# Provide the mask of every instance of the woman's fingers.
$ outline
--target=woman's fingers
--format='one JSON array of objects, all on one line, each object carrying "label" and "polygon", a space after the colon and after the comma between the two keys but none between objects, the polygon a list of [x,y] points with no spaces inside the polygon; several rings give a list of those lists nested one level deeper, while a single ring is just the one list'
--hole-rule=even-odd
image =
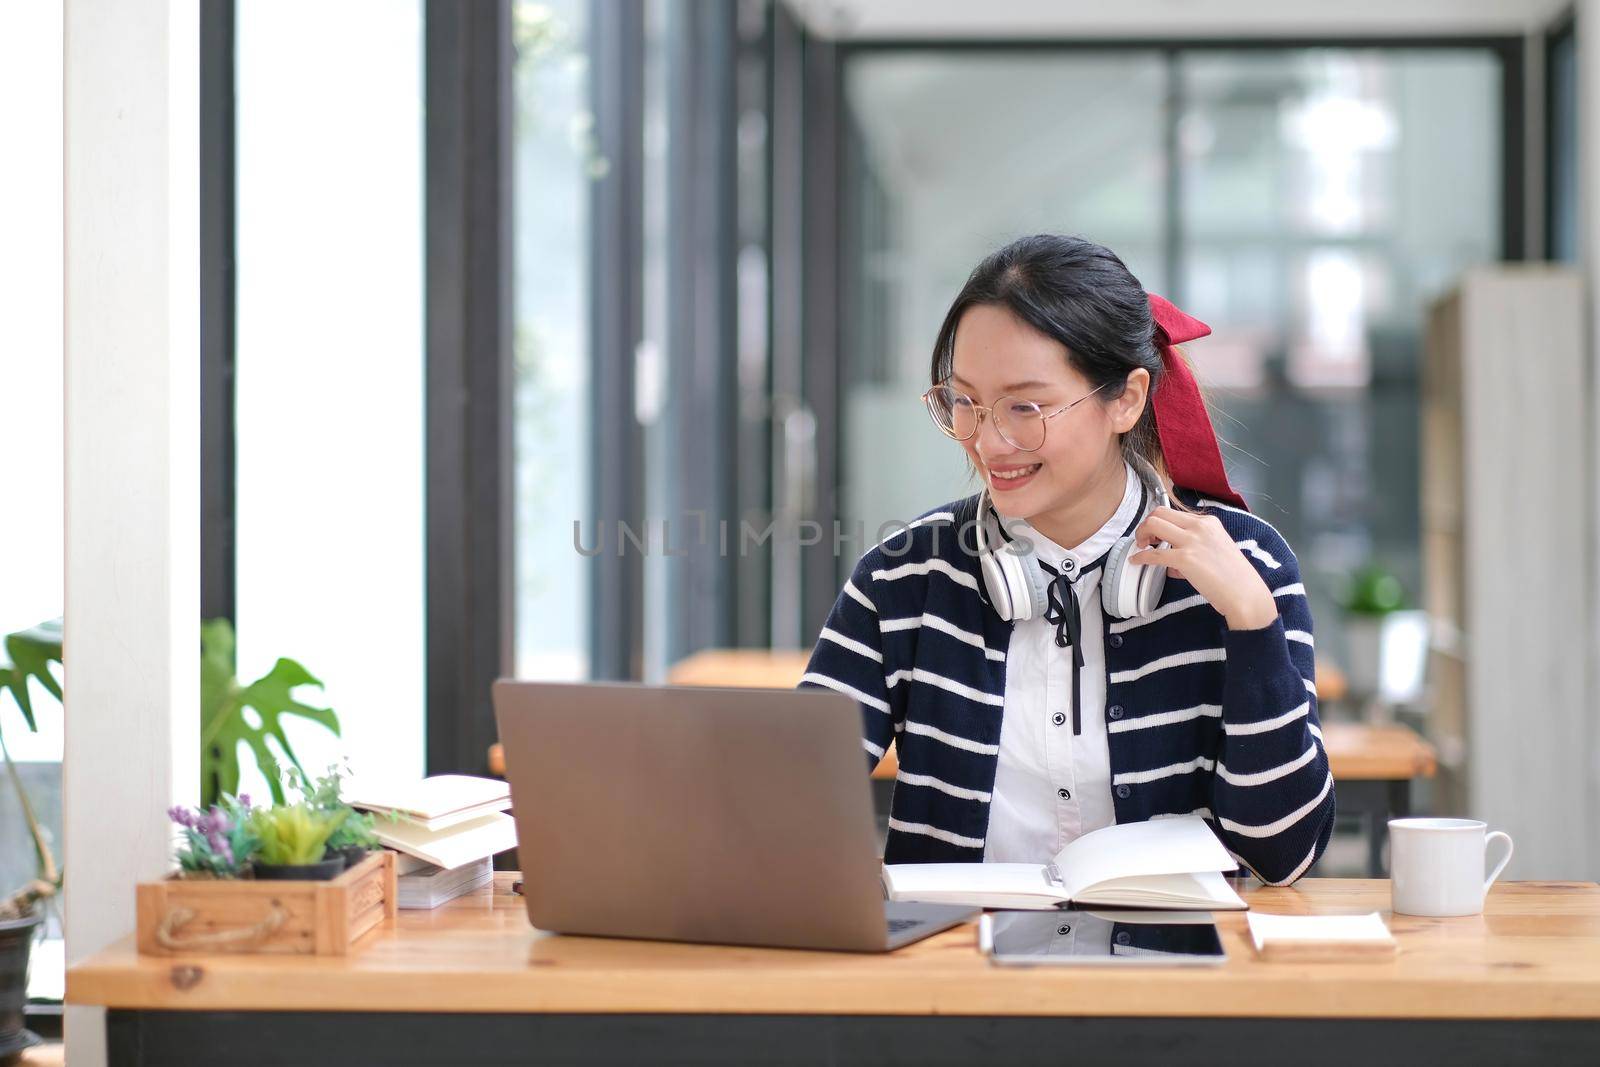
[{"label": "woman's fingers", "polygon": [[1141,547],[1163,541],[1176,544],[1187,540],[1189,531],[1185,528],[1156,513],[1152,512],[1140,526],[1136,534],[1136,543]]},{"label": "woman's fingers", "polygon": [[1169,576],[1176,578],[1183,579],[1183,575],[1171,562],[1178,555],[1178,550],[1171,548],[1145,548],[1130,555],[1129,562],[1136,564],[1160,566],[1165,567]]},{"label": "woman's fingers", "polygon": [[1151,510],[1151,516],[1158,517],[1184,528],[1194,528],[1207,517],[1180,511],[1169,506],[1159,506]]}]

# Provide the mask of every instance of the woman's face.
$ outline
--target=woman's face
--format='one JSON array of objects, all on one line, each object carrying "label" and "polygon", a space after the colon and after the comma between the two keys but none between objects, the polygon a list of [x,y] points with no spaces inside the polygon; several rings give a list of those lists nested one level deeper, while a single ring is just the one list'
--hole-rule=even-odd
[{"label": "woman's face", "polygon": [[[991,416],[982,417],[977,433],[961,444],[989,487],[995,508],[1008,517],[1026,519],[1088,499],[1110,477],[1121,494],[1122,468],[1119,437],[1136,423],[1144,403],[1149,372],[1135,368],[1121,397],[1106,404],[1099,395],[1047,420],[1043,446],[1036,451],[1021,451],[999,434]],[[1002,396],[1035,402],[1046,416],[1090,393],[1095,386],[1069,363],[1066,346],[1027,325],[1002,306],[974,305],[962,315],[955,334],[950,386],[991,409]]]}]

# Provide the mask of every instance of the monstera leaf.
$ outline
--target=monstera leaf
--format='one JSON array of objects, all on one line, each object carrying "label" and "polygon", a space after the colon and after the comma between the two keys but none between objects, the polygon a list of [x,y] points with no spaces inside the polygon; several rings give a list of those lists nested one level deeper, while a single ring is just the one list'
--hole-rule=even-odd
[{"label": "monstera leaf", "polygon": [[62,620],[58,618],[26,630],[6,636],[3,646],[10,663],[0,663],[0,694],[9,690],[18,705],[30,729],[37,730],[29,689],[29,678],[33,678],[59,701],[63,692],[48,666],[50,662],[62,663]]},{"label": "monstera leaf", "polygon": [[[35,680],[59,701],[63,691],[48,667],[50,662],[62,663],[62,620],[58,618],[27,630],[8,635],[4,639],[5,658],[0,658],[0,695],[9,692],[16,701],[30,730],[37,730],[30,694],[29,679]],[[62,876],[49,843],[49,837],[37,815],[8,749],[0,738],[0,750],[35,850],[36,874],[31,881],[0,902],[0,919],[16,919],[35,913],[41,902],[51,900],[60,889]]]},{"label": "monstera leaf", "polygon": [[[341,732],[336,714],[330,709],[310,706],[292,698],[291,691],[306,684],[320,688],[322,683],[296,661],[280,657],[270,672],[244,687],[236,679],[236,645],[232,626],[225,618],[202,622],[201,696],[202,704],[202,743],[201,747],[202,805],[207,808],[223,793],[237,794],[240,776],[239,746],[247,746],[267,779],[275,804],[285,803],[279,763],[284,758],[305,776],[283,728],[282,717],[293,714],[321,724],[337,735]],[[257,716],[260,725],[251,725],[247,708]],[[275,742],[277,753],[267,742]]]}]

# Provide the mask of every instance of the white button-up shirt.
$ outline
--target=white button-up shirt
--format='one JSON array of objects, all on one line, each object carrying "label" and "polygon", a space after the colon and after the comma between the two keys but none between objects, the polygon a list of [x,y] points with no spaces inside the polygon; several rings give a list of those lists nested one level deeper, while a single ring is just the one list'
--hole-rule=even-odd
[{"label": "white button-up shirt", "polygon": [[1072,648],[1055,645],[1056,625],[1042,617],[1015,622],[1007,653],[1002,729],[985,846],[984,861],[1044,863],[1078,836],[1115,823],[1105,712],[1106,683],[1100,586],[1104,566],[1094,566],[1129,527],[1141,509],[1142,485],[1133,467],[1126,465],[1127,482],[1123,498],[1115,513],[1096,533],[1070,550],[1053,543],[1027,522],[1006,522],[1007,532],[1031,539],[1036,557],[1063,573],[1073,575],[1080,608],[1083,664],[1079,679],[1081,735],[1073,736]]}]

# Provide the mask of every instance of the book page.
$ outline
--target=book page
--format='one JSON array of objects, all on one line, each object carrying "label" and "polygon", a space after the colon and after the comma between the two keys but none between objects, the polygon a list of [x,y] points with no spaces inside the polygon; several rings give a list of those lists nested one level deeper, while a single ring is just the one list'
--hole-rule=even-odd
[{"label": "book page", "polygon": [[466,822],[474,820],[491,813],[509,811],[512,801],[508,798],[466,808],[432,818],[421,818],[410,813],[393,811],[377,808],[368,808],[381,820],[387,819],[405,821],[432,831],[439,831]]},{"label": "book page", "polygon": [[1065,900],[1058,886],[1048,880],[1043,865],[1021,863],[930,863],[926,864],[890,864],[883,867],[883,880],[891,900],[936,903],[959,903],[982,906],[1054,907]]},{"label": "book page", "polygon": [[1074,903],[1153,907],[1193,907],[1202,906],[1215,910],[1245,910],[1247,906],[1220,872],[1206,872],[1148,875],[1112,879],[1087,888],[1074,899]]},{"label": "book page", "polygon": [[1231,870],[1236,864],[1202,818],[1191,816],[1112,825],[1082,836],[1065,846],[1054,859],[1066,899],[1077,901],[1086,890],[1112,879]]},{"label": "book page", "polygon": [[505,801],[509,807],[509,784],[502,780],[463,775],[439,775],[419,780],[402,781],[371,779],[353,781],[346,786],[344,800],[353,807],[395,812],[425,820],[436,819],[464,809]]},{"label": "book page", "polygon": [[440,831],[431,831],[411,823],[379,820],[374,829],[375,834],[384,845],[425,860],[437,866],[451,869],[516,847],[515,823],[511,817],[502,813],[495,813]]}]

